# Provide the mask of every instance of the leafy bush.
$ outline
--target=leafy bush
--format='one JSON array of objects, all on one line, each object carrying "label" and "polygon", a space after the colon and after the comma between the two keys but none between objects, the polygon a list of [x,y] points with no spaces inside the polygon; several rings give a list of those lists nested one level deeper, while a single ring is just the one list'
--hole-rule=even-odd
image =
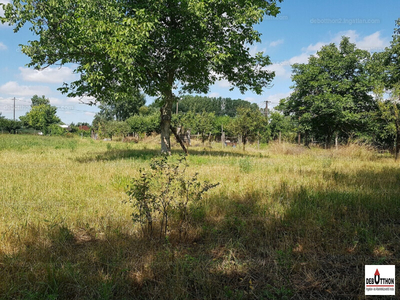
[{"label": "leafy bush", "polygon": [[143,234],[149,236],[153,236],[156,224],[159,225],[159,238],[166,237],[169,230],[176,230],[181,238],[183,234],[187,234],[187,228],[190,222],[189,207],[189,203],[197,203],[202,199],[202,195],[210,189],[216,187],[219,183],[213,184],[206,181],[200,182],[197,177],[198,173],[191,176],[185,174],[187,166],[186,159],[182,157],[175,163],[169,161],[170,158],[165,156],[153,158],[150,164],[150,170],[140,170],[140,176],[134,179],[128,188],[127,193],[130,198],[130,202],[135,210],[132,215],[133,222],[140,224]]},{"label": "leafy bush", "polygon": [[57,124],[52,124],[47,127],[47,133],[49,133],[51,135],[57,135],[62,136],[60,135],[65,135],[66,131],[65,129],[61,127]]},{"label": "leafy bush", "polygon": [[154,114],[146,115],[135,115],[126,120],[127,123],[130,127],[132,132],[134,132],[138,134],[143,133],[150,134],[153,132],[159,132],[160,122],[160,118],[159,113],[152,113]]}]

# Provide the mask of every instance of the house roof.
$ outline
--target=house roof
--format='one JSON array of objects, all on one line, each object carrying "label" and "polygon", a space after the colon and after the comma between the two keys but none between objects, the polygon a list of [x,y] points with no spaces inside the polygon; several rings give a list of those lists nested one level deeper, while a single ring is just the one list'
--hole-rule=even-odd
[{"label": "house roof", "polygon": [[90,129],[88,126],[84,125],[78,127],[80,131],[81,130],[89,131]]}]

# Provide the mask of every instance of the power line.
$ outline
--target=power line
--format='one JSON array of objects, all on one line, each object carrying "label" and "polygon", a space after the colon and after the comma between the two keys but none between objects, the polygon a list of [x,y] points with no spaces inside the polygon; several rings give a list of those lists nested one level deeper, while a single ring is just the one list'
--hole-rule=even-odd
[{"label": "power line", "polygon": [[0,99],[0,101],[8,101],[16,99],[14,100],[16,101],[20,101],[24,102],[31,103],[30,101],[22,100],[23,99],[18,99],[14,97],[15,98],[9,99]]},{"label": "power line", "polygon": [[[14,101],[18,101],[27,103],[32,104],[31,101],[21,100],[23,99],[18,99],[15,97],[14,97],[10,99],[0,99],[0,101],[13,101],[13,119],[15,120],[16,102]],[[85,112],[92,113],[96,114],[96,111],[93,111],[81,110],[73,108],[74,106],[75,105],[71,105],[69,110],[71,111],[82,112],[87,113]],[[59,108],[60,107],[64,108],[68,106],[66,105],[52,105]],[[78,103],[81,104],[85,104],[83,103]]]}]

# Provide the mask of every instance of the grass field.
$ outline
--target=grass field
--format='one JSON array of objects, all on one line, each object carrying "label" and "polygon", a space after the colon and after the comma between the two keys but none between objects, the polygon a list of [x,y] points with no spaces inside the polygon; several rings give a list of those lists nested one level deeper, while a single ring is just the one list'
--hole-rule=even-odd
[{"label": "grass field", "polygon": [[[272,144],[259,148],[248,146],[246,152],[214,144],[212,148],[192,147],[188,159],[190,175],[199,172],[200,179],[222,183],[208,192],[192,213],[188,237],[179,240],[172,230],[166,240],[144,238],[131,218],[132,206],[124,202],[128,199],[124,189],[133,177],[139,176],[139,168],[148,168],[150,159],[159,152],[158,138],[137,144],[95,141],[89,139],[0,135],[0,299],[346,299],[364,299],[364,264],[397,264],[396,274],[399,279],[400,263],[400,166],[393,158],[353,144],[336,150],[310,149],[288,144]],[[176,147],[172,157],[177,157],[181,151]],[[396,295],[400,295],[400,290],[397,285]]]}]

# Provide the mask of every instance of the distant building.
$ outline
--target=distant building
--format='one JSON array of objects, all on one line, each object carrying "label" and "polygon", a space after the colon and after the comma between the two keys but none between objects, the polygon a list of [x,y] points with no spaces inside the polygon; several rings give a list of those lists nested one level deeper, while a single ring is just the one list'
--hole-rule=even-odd
[{"label": "distant building", "polygon": [[78,128],[79,130],[90,131],[90,128],[87,126],[85,125],[80,126]]},{"label": "distant building", "polygon": [[60,127],[68,131],[71,131],[71,129],[69,125],[59,125]]}]

